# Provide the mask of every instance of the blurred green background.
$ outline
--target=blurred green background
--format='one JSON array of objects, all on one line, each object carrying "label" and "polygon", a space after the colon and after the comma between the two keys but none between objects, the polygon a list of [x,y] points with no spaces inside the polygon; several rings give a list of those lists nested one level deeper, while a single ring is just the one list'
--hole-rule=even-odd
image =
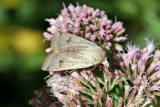
[{"label": "blurred green background", "polygon": [[150,39],[150,40],[154,39],[157,44],[160,40],[160,0],[109,0],[74,0],[0,0],[0,88],[0,107],[28,107],[28,101],[34,96],[33,93],[34,90],[45,86],[44,78],[49,73],[41,71],[41,66],[46,56],[45,49],[50,45],[46,42],[42,43],[43,37],[42,33],[43,33],[49,25],[49,24],[43,20],[46,18],[56,18],[60,11],[63,7],[62,5],[63,1],[67,7],[70,2],[76,5],[76,1],[81,5],[86,4],[91,7],[98,8],[105,11],[110,19],[115,20],[115,16],[117,16],[117,20],[123,22],[126,29],[126,34],[128,34],[129,40],[143,47],[145,46],[144,38],[146,37]]}]

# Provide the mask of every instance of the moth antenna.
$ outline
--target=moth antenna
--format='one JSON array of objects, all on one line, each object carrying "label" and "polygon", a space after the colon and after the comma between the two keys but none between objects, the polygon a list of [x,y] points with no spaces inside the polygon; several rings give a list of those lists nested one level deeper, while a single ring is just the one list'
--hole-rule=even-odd
[{"label": "moth antenna", "polygon": [[107,67],[113,72],[114,72],[111,67]]},{"label": "moth antenna", "polygon": [[48,75],[44,78],[44,80],[48,79],[51,75],[50,74]]},{"label": "moth antenna", "polygon": [[[69,78],[71,74],[72,73],[77,70],[72,70],[70,71],[65,71],[66,77],[67,75],[67,80],[71,81],[70,80]],[[64,84],[68,83],[67,82],[66,80]],[[67,72],[71,73],[68,75]]]}]

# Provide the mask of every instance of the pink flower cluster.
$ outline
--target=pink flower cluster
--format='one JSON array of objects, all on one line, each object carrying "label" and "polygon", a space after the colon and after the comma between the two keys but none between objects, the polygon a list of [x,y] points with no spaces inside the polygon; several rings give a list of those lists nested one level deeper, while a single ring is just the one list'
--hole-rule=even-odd
[{"label": "pink flower cluster", "polygon": [[123,77],[127,80],[131,81],[132,84],[133,82],[133,88],[136,88],[138,93],[142,98],[143,95],[147,95],[148,97],[144,99],[144,100],[148,98],[150,99],[154,99],[156,94],[157,95],[160,96],[160,50],[155,50],[156,47],[155,47],[154,43],[147,40],[147,46],[144,48],[142,50],[135,46],[128,44],[126,50],[129,52],[124,52],[115,56],[114,58],[116,62],[116,66],[120,68],[120,69],[115,70],[115,75]]},{"label": "pink flower cluster", "polygon": [[[55,34],[56,32],[69,33],[74,34],[78,36],[82,37],[89,40],[93,42],[96,41],[99,43],[103,44],[104,47],[108,49],[110,49],[110,47],[112,47],[116,48],[117,45],[115,45],[116,43],[125,41],[127,38],[121,35],[125,32],[125,29],[123,27],[123,23],[121,22],[116,22],[114,23],[109,19],[108,18],[104,11],[100,11],[99,9],[94,10],[94,9],[85,5],[81,6],[77,5],[76,7],[71,4],[68,7],[68,9],[64,4],[64,9],[62,10],[60,15],[55,19],[51,18],[45,20],[48,21],[51,26],[47,29],[47,32],[44,32],[45,41],[46,40],[51,40],[54,33]],[[119,49],[120,51],[119,47],[117,47],[117,51]]]},{"label": "pink flower cluster", "polygon": [[[95,106],[101,106],[103,105],[109,107],[113,107],[113,100],[110,96],[109,98],[109,91],[115,86],[115,82],[111,82],[109,81],[111,78],[109,71],[108,72],[107,68],[102,68],[105,69],[103,72],[101,70],[100,74],[101,72],[103,77],[104,75],[105,80],[103,80],[95,75],[90,69],[84,69],[80,71],[76,71],[70,74],[70,76],[66,76],[62,73],[57,72],[57,73],[52,74],[52,75],[47,81],[48,86],[51,87],[51,93],[53,93],[55,97],[57,97],[60,103],[61,102],[63,105],[63,107],[71,106],[72,107],[90,107],[90,105]],[[100,85],[101,82],[101,87]]]}]

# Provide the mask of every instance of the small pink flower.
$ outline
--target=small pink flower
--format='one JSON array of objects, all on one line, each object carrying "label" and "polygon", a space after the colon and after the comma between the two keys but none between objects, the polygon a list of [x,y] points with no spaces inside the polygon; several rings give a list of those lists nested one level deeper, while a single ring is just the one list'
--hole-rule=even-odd
[{"label": "small pink flower", "polygon": [[99,35],[100,35],[103,40],[104,38],[104,36],[106,31],[101,27],[99,31]]},{"label": "small pink flower", "polygon": [[65,7],[61,12],[64,17],[68,17],[69,15],[68,11]]},{"label": "small pink flower", "polygon": [[112,45],[112,43],[110,42],[106,42],[106,45],[109,47],[113,46]]},{"label": "small pink flower", "polygon": [[88,9],[87,5],[83,4],[85,5],[82,6],[84,11],[86,12]]},{"label": "small pink flower", "polygon": [[125,99],[127,100],[128,99],[129,93],[131,89],[131,87],[127,85],[125,87]]},{"label": "small pink flower", "polygon": [[88,6],[87,14],[89,15],[95,10],[93,8],[89,7]]},{"label": "small pink flower", "polygon": [[148,89],[151,91],[160,91],[160,86],[156,85],[153,86]]},{"label": "small pink flower", "polygon": [[48,40],[51,40],[53,35],[49,33],[45,32],[43,33],[44,37]]},{"label": "small pink flower", "polygon": [[100,10],[98,9],[96,9],[96,10],[92,12],[92,17],[94,18],[99,15]]},{"label": "small pink flower", "polygon": [[46,53],[50,53],[52,50],[52,48],[47,48],[46,51]]},{"label": "small pink flower", "polygon": [[83,24],[88,24],[89,20],[86,18],[82,18]]},{"label": "small pink flower", "polygon": [[86,39],[89,39],[91,34],[92,33],[86,33],[85,36]]},{"label": "small pink flower", "polygon": [[110,39],[111,38],[107,35],[105,35],[105,38],[108,42]]},{"label": "small pink flower", "polygon": [[155,53],[154,57],[160,59],[160,50],[157,50]]},{"label": "small pink flower", "polygon": [[92,31],[95,31],[96,30],[96,26],[92,24],[90,24],[90,27]]},{"label": "small pink flower", "polygon": [[116,37],[115,36],[114,41],[118,41],[117,42],[128,40],[127,39],[126,37]]},{"label": "small pink flower", "polygon": [[75,9],[73,5],[71,3],[68,7],[68,8],[71,13],[75,11]]},{"label": "small pink flower", "polygon": [[147,47],[146,47],[149,54],[152,52],[153,52],[153,51],[155,48],[153,41],[150,42],[148,39],[146,39],[147,43]]},{"label": "small pink flower", "polygon": [[48,21],[50,25],[52,25],[56,23],[56,20],[52,18],[48,19],[45,19],[45,21]]},{"label": "small pink flower", "polygon": [[137,72],[137,65],[135,64],[133,64],[131,68],[133,72]]},{"label": "small pink flower", "polygon": [[90,40],[93,41],[97,38],[96,37],[95,35],[90,35]]}]

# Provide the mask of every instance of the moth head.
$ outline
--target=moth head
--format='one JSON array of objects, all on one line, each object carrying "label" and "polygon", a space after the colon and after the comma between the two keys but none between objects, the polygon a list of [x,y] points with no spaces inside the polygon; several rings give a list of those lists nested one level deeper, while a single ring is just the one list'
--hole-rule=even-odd
[{"label": "moth head", "polygon": [[106,56],[105,59],[101,62],[104,66],[109,67],[109,61],[108,63]]}]

